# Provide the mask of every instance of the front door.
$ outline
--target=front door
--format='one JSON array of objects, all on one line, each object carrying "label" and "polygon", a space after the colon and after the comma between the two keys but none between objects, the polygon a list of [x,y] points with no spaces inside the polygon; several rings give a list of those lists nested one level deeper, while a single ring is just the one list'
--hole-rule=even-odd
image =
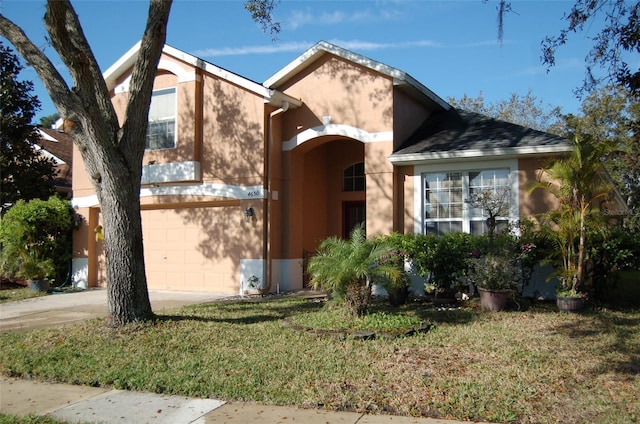
[{"label": "front door", "polygon": [[349,237],[352,230],[361,223],[366,223],[366,201],[348,201],[343,203],[343,233],[342,235],[345,239]]}]

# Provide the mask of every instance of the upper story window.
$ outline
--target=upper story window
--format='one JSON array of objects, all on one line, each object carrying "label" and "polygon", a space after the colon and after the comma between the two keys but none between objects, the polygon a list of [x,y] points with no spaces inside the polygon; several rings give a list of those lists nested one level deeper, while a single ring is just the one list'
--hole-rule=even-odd
[{"label": "upper story window", "polygon": [[174,88],[153,91],[149,113],[149,122],[146,137],[146,149],[152,150],[176,148],[176,89]]},{"label": "upper story window", "polygon": [[343,192],[366,191],[365,177],[364,170],[364,162],[359,162],[345,169],[343,175]]},{"label": "upper story window", "polygon": [[424,233],[429,234],[443,234],[449,232],[465,232],[480,235],[488,233],[486,221],[488,217],[485,211],[480,208],[474,208],[467,202],[473,194],[489,190],[495,193],[506,192],[503,209],[507,215],[497,217],[498,229],[505,228],[511,218],[513,198],[511,177],[509,169],[486,169],[477,171],[436,172],[423,174],[424,204]]}]

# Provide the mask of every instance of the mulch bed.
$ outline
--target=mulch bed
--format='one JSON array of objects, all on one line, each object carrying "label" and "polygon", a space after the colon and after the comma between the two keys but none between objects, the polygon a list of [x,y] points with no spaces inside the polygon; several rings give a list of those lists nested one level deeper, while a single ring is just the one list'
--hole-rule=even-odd
[{"label": "mulch bed", "polygon": [[23,281],[14,281],[6,279],[0,279],[0,290],[13,290],[17,289],[26,288],[28,285],[26,281],[22,282]]}]

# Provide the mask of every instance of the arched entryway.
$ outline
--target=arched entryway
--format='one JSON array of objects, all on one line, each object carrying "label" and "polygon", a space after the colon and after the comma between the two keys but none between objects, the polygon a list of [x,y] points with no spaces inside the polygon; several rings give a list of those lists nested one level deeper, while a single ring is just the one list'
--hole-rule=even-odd
[{"label": "arched entryway", "polygon": [[[316,251],[321,241],[330,236],[346,237],[354,226],[366,220],[366,186],[364,158],[364,143],[348,138],[333,138],[325,137],[307,142],[302,146],[298,146],[292,153],[291,193],[292,205],[292,214],[298,218],[290,223],[293,230],[289,235],[291,247],[299,246],[306,268],[306,262]],[[305,273],[304,286],[308,286],[308,277]],[[297,220],[300,231],[295,230]]]}]

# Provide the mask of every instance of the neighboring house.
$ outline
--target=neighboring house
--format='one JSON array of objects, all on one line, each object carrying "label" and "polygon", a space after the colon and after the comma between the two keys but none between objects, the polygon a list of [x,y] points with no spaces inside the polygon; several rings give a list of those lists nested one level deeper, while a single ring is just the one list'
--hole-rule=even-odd
[{"label": "neighboring house", "polygon": [[72,182],[73,160],[73,143],[70,137],[59,129],[53,128],[49,129],[40,127],[37,129],[39,136],[36,148],[45,155],[54,160],[57,174],[55,180],[55,188],[62,198],[67,199],[72,199]]},{"label": "neighboring house", "polygon": [[[510,214],[501,218],[514,222],[522,217],[546,210],[555,204],[542,190],[529,195],[527,187],[548,157],[568,152],[572,147],[562,138],[456,109],[406,73],[331,44],[321,41],[261,85],[166,45],[160,61],[152,99],[140,197],[142,213],[148,286],[152,289],[191,290],[238,294],[251,283],[265,284],[272,292],[303,288],[303,262],[327,236],[346,236],[357,222],[365,222],[368,235],[394,232],[439,233],[458,230],[482,234],[485,218],[465,202],[471,190],[510,187]],[[96,240],[94,229],[102,223],[98,202],[83,167],[77,167],[73,181],[73,203],[87,224],[74,233],[74,282],[81,286],[105,286],[102,242]],[[139,43],[104,73],[118,116],[123,117],[132,67],[139,52]],[[83,163],[78,152],[74,149],[75,163]]]}]

